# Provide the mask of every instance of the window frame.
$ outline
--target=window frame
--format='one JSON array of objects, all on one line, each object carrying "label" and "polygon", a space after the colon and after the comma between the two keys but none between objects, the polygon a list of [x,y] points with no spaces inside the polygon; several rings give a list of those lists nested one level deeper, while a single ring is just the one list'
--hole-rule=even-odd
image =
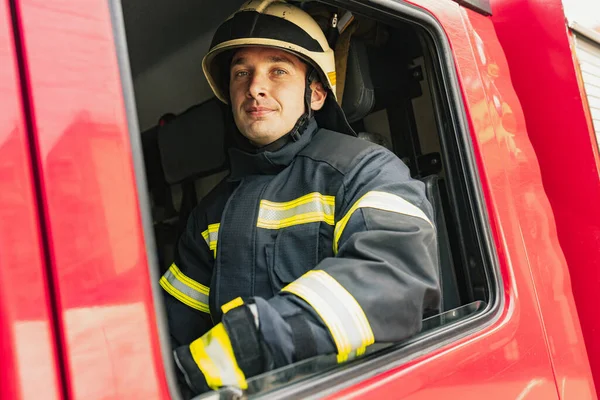
[{"label": "window frame", "polygon": [[[321,373],[288,384],[267,393],[250,394],[257,398],[268,396],[289,397],[325,396],[356,384],[366,379],[404,364],[416,358],[471,335],[491,325],[499,318],[504,305],[501,274],[476,163],[473,146],[450,44],[441,25],[432,14],[421,8],[400,1],[388,0],[372,0],[368,5],[355,0],[326,0],[322,2],[365,15],[392,26],[398,23],[408,23],[422,30],[426,35],[433,67],[432,84],[437,87],[432,93],[444,163],[447,175],[449,194],[452,199],[463,197],[470,206],[469,221],[480,252],[489,292],[489,300],[484,309],[467,316],[459,321],[417,335],[404,342],[390,346],[383,350],[337,366]],[[165,372],[171,398],[181,399],[172,362],[166,317],[159,280],[159,271],[150,208],[150,199],[147,190],[140,131],[122,11],[121,0],[108,0],[111,18],[133,159],[138,198],[154,301],[154,309],[158,323],[157,330]],[[202,396],[209,398],[230,398],[239,395],[236,391],[225,388]],[[453,200],[454,215],[461,215],[460,211]],[[465,227],[458,226],[461,233],[465,231]]]},{"label": "window frame", "polygon": [[121,0],[108,0],[109,7],[120,78],[127,125],[133,161],[138,203],[146,253],[148,270],[153,301],[153,307],[157,322],[156,331],[164,368],[164,376],[171,399],[182,400],[173,363],[168,360],[173,358],[168,330],[168,323],[163,300],[162,289],[159,283],[160,277],[156,245],[151,214],[151,200],[148,192],[141,136],[142,133],[139,126],[133,81],[133,77],[130,64]]}]

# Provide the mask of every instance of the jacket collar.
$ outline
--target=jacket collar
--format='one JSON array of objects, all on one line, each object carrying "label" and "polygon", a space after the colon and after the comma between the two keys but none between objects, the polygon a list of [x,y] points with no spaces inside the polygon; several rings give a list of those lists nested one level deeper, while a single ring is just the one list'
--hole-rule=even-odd
[{"label": "jacket collar", "polygon": [[304,130],[295,141],[286,138],[287,143],[280,147],[268,145],[261,151],[246,151],[239,148],[233,148],[229,150],[230,165],[231,171],[228,180],[233,181],[237,181],[249,175],[273,175],[278,173],[287,167],[291,163],[298,153],[306,147],[318,129],[315,119],[311,118],[308,122]]}]

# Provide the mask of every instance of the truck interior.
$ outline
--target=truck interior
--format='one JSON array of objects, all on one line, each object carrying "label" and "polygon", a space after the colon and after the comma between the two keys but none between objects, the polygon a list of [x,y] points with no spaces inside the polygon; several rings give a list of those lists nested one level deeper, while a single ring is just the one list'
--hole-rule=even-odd
[{"label": "truck interior", "polygon": [[[387,363],[410,359],[415,353],[465,329],[470,329],[500,301],[498,275],[494,270],[494,253],[487,233],[489,229],[474,161],[473,151],[462,108],[449,48],[439,27],[424,13],[396,2],[384,0],[367,5],[349,1],[322,2],[312,1],[293,2],[313,14],[331,39],[337,55],[347,52],[347,60],[339,60],[346,75],[338,68],[338,82],[343,81],[342,107],[360,139],[372,141],[390,149],[408,165],[413,177],[426,183],[428,197],[434,208],[438,236],[443,303],[440,315],[425,315],[422,333],[404,343],[380,345],[358,359],[338,366],[332,358],[320,357],[254,378],[249,383],[248,394],[264,395],[276,390],[288,390],[287,395],[299,395],[303,389],[292,389],[295,383],[317,376],[327,376],[329,386],[334,379],[350,379],[353,372],[383,367]],[[161,275],[171,264],[175,245],[192,209],[228,172],[227,151],[231,124],[224,105],[214,97],[202,73],[201,60],[219,23],[241,6],[242,0],[183,0],[176,2],[130,0],[121,2],[140,133],[158,264]],[[327,385],[326,381],[314,381],[311,386]],[[346,27],[332,27],[333,19]]]}]

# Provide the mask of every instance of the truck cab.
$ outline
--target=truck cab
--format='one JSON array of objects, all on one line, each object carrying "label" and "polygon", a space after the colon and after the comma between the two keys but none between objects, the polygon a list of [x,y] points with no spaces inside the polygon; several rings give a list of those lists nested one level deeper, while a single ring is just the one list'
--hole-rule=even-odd
[{"label": "truck cab", "polygon": [[[523,1],[375,0],[368,2],[335,0],[298,2],[328,32],[343,67],[341,105],[359,137],[390,149],[409,167],[413,177],[424,182],[434,210],[439,244],[442,307],[439,313],[424,315],[422,331],[400,343],[376,343],[362,356],[339,364],[334,355],[318,356],[250,379],[247,391],[226,387],[198,398],[382,398],[595,399],[600,366],[593,334],[597,326],[591,309],[598,284],[597,226],[599,214],[588,206],[598,198],[598,151],[583,83],[571,46],[574,37],[565,28],[564,12],[559,0],[548,0],[546,6]],[[56,0],[0,0],[0,95],[4,109],[0,133],[0,322],[0,397],[10,399],[181,398],[175,379],[159,279],[171,262],[175,244],[192,209],[228,172],[227,149],[230,145],[226,107],[215,99],[202,75],[201,60],[219,23],[243,4],[240,0],[163,2],[86,0],[77,4]],[[535,59],[561,64],[561,69],[542,68],[534,74]],[[555,96],[551,81],[566,95]],[[579,178],[565,181],[565,173]]]}]

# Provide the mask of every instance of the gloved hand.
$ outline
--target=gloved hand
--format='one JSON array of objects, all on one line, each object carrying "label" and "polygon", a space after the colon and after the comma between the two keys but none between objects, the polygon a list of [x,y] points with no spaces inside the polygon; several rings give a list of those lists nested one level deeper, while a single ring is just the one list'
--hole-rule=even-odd
[{"label": "gloved hand", "polygon": [[243,389],[247,389],[246,377],[251,377],[264,371],[265,365],[264,346],[261,346],[259,334],[255,317],[248,305],[243,304],[228,311],[223,317],[222,321],[204,335],[187,346],[182,346],[174,350],[175,363],[183,375],[187,384],[195,394],[203,393],[211,389],[217,389],[224,386],[233,386]]}]

